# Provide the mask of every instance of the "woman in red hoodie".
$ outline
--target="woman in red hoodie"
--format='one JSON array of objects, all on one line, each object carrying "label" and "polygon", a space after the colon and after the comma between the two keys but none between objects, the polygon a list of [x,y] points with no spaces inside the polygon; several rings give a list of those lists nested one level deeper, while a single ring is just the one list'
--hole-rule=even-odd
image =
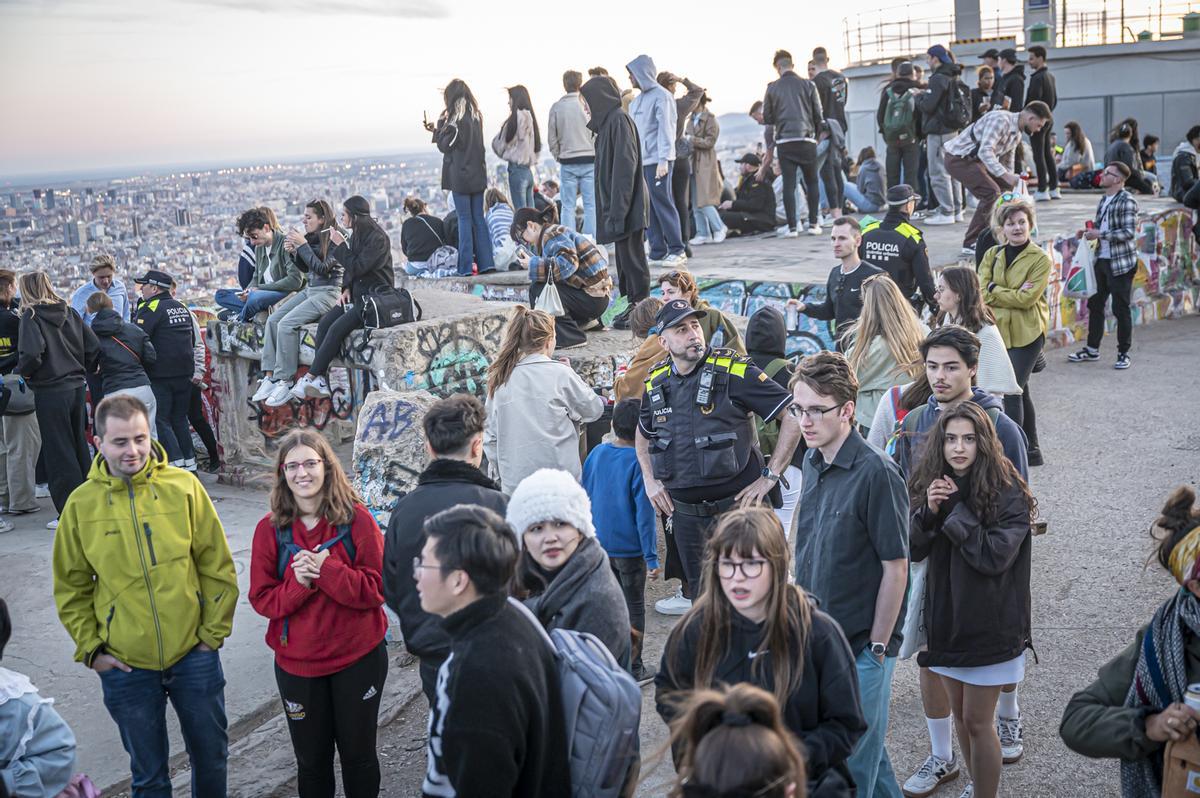
[{"label": "woman in red hoodie", "polygon": [[380,789],[380,770],[376,749],[377,716],[387,670],[382,584],[383,539],[377,524],[349,482],[326,439],[313,430],[295,430],[283,439],[277,457],[277,477],[271,496],[271,512],[258,523],[253,540],[250,581],[250,602],[257,612],[269,619],[266,642],[275,652],[275,672],[298,765],[298,792],[301,798],[333,798],[335,790],[333,755],[337,745],[346,798],[376,797]]}]

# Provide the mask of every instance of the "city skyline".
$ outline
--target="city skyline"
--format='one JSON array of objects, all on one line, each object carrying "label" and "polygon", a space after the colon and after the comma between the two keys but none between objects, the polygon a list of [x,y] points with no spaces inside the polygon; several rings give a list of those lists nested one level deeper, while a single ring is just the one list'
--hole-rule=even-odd
[{"label": "city skyline", "polygon": [[479,98],[489,139],[507,114],[506,86],[521,83],[529,88],[542,126],[550,105],[562,95],[561,72],[602,65],[625,84],[623,65],[644,51],[660,69],[687,75],[709,89],[716,114],[744,111],[774,76],[769,57],[777,47],[787,48],[802,65],[817,44],[827,47],[835,64],[842,58],[842,17],[867,7],[865,0],[849,0],[828,16],[815,16],[799,7],[772,10],[769,28],[789,34],[730,36],[740,19],[748,29],[762,28],[763,21],[716,2],[682,12],[654,10],[623,0],[565,15],[544,8],[521,19],[500,7],[475,0],[329,0],[262,0],[248,7],[229,0],[166,0],[152,5],[116,0],[101,9],[79,0],[0,0],[0,63],[13,78],[0,86],[0,101],[15,121],[0,132],[0,183],[87,173],[123,174],[147,168],[195,167],[423,152],[433,147],[420,125],[423,112],[434,118],[441,108],[440,88],[453,76],[465,79]]}]

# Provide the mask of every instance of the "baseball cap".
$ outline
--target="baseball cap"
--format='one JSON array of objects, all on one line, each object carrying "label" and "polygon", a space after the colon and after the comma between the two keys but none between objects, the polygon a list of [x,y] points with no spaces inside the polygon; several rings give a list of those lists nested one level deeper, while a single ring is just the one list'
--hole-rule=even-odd
[{"label": "baseball cap", "polygon": [[1003,60],[1009,61],[1011,63],[1018,63],[1019,61],[1018,55],[1015,49],[1011,48],[1006,48],[1000,52],[998,57]]},{"label": "baseball cap", "polygon": [[904,184],[899,184],[887,190],[886,197],[886,201],[889,206],[897,206],[905,204],[912,200],[921,200],[920,195],[916,194],[910,185]]},{"label": "baseball cap", "polygon": [[170,275],[162,271],[151,269],[146,272],[143,276],[134,278],[135,284],[143,285],[147,284],[157,286],[168,290],[172,287],[173,281]]},{"label": "baseball cap", "polygon": [[693,308],[688,301],[681,299],[675,299],[664,304],[655,316],[656,328],[658,332],[668,329],[681,323],[689,318],[697,318],[705,316],[705,311]]},{"label": "baseball cap", "polygon": [[747,152],[735,161],[735,163],[742,164],[748,164],[756,167],[761,165],[761,159],[755,154],[751,152]]},{"label": "baseball cap", "polygon": [[914,65],[910,62],[906,61],[898,66],[896,74],[898,78],[907,78],[912,79],[914,76]]},{"label": "baseball cap", "polygon": [[936,44],[927,49],[927,55],[938,60],[941,64],[950,64],[952,61],[948,51],[942,44]]},{"label": "baseball cap", "polygon": [[980,59],[995,58],[1000,58],[1000,53],[996,48],[991,48],[982,53],[979,57]]}]

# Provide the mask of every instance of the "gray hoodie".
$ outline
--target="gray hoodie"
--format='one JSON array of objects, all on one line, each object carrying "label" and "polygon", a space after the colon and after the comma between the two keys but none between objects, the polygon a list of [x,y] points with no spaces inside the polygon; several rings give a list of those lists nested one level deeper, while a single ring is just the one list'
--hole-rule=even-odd
[{"label": "gray hoodie", "polygon": [[629,111],[639,134],[643,166],[650,166],[675,160],[675,136],[677,121],[677,110],[674,97],[656,82],[657,71],[651,57],[642,54],[626,65],[640,90],[640,94],[632,101]]}]

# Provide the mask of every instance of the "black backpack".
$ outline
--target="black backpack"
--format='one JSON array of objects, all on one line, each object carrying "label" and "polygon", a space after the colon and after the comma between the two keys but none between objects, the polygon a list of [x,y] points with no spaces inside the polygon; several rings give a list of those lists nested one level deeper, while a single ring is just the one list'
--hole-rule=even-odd
[{"label": "black backpack", "polygon": [[946,91],[942,103],[941,115],[943,123],[951,130],[960,131],[970,125],[972,120],[971,99],[970,89],[962,80],[956,77]]},{"label": "black backpack", "polygon": [[372,289],[363,296],[361,312],[365,329],[370,330],[390,327],[419,320],[423,317],[423,312],[418,302],[407,289],[388,286],[380,286]]}]

